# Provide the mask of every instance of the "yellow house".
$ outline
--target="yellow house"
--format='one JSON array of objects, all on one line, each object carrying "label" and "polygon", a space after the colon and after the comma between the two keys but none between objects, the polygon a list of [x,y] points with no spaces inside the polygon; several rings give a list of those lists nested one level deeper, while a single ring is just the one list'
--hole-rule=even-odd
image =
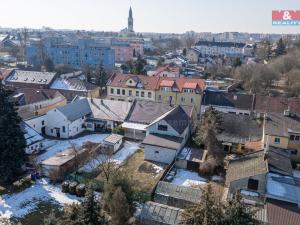
[{"label": "yellow house", "polygon": [[300,117],[295,115],[291,115],[288,111],[284,113],[270,113],[266,115],[264,121],[263,142],[266,147],[267,145],[283,149],[288,151],[291,159],[296,162],[300,162]]},{"label": "yellow house", "polygon": [[127,101],[133,101],[134,99],[151,101],[155,101],[156,89],[159,81],[159,77],[151,77],[143,75],[123,74],[113,74],[107,84],[107,98],[112,100]]},{"label": "yellow house", "polygon": [[169,78],[165,77],[160,79],[157,89],[156,94],[156,101],[161,102],[167,104],[181,105],[194,106],[197,114],[200,114],[200,109],[202,98],[203,91],[205,86],[205,82],[201,79],[181,78]]}]

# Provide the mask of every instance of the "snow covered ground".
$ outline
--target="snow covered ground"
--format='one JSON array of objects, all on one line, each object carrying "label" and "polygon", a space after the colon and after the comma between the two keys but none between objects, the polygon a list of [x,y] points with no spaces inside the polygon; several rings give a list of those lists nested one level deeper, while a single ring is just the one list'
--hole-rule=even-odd
[{"label": "snow covered ground", "polygon": [[[114,160],[116,164],[120,165],[121,164],[130,156],[134,154],[139,148],[138,144],[133,142],[125,141],[124,146],[121,150],[119,150],[114,156],[113,154],[112,160]],[[90,172],[97,168],[104,161],[108,159],[107,156],[103,155],[100,155],[96,158],[98,159],[94,159],[88,162],[82,167],[79,170],[79,171],[84,172]]]},{"label": "snow covered ground", "polygon": [[177,169],[177,172],[173,180],[172,179],[172,183],[183,186],[193,187],[194,186],[202,185],[207,183],[207,181],[206,179],[199,176],[198,173],[189,171],[187,170],[181,169]]},{"label": "snow covered ground", "polygon": [[47,179],[42,179],[30,187],[21,192],[15,194],[7,195],[0,196],[0,218],[11,218],[13,217],[17,218],[21,218],[25,216],[31,212],[37,209],[39,203],[42,202],[50,202],[50,203],[62,206],[65,204],[71,204],[78,201],[78,197],[74,196],[68,194],[62,193],[59,185],[51,185]]},{"label": "snow covered ground", "polygon": [[104,139],[110,134],[90,134],[76,139],[68,140],[55,140],[45,139],[43,142],[43,148],[47,151],[42,154],[38,156],[38,162],[42,161],[51,157],[71,146],[74,145],[79,148],[83,143],[88,141],[96,143],[101,143],[103,139]]}]

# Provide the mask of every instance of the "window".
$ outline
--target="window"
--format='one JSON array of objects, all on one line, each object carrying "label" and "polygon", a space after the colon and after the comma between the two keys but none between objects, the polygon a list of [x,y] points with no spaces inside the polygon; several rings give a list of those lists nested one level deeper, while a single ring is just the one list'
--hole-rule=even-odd
[{"label": "window", "polygon": [[159,102],[160,101],[162,100],[162,96],[160,94],[158,97]]},{"label": "window", "polygon": [[45,125],[45,121],[44,120],[41,122],[43,126]]},{"label": "window", "polygon": [[159,154],[159,151],[155,151],[155,154]]},{"label": "window", "polygon": [[152,97],[152,93],[150,92],[148,92],[148,98],[151,98]]},{"label": "window", "polygon": [[62,129],[63,133],[65,133],[65,126],[63,126]]},{"label": "window", "polygon": [[139,97],[139,91],[136,91],[136,96]]},{"label": "window", "polygon": [[112,87],[110,90],[111,95],[112,94],[114,94],[114,89]]},{"label": "window", "polygon": [[256,191],[258,190],[258,187],[259,181],[251,178],[248,180],[248,189]]},{"label": "window", "polygon": [[144,91],[141,91],[141,97],[144,97],[144,93],[145,95]]},{"label": "window", "polygon": [[298,154],[298,150],[294,149],[295,150],[290,150],[290,155],[294,156]]},{"label": "window", "polygon": [[167,131],[168,130],[168,126],[166,125],[158,125],[158,130],[163,131]]},{"label": "window", "polygon": [[194,103],[194,98],[191,98],[191,103]]},{"label": "window", "polygon": [[122,89],[122,95],[125,95],[125,89]]},{"label": "window", "polygon": [[274,140],[275,145],[276,144],[280,144],[280,138],[276,137]]},{"label": "window", "polygon": [[128,93],[129,96],[132,96],[132,90],[129,90]]},{"label": "window", "polygon": [[300,140],[300,136],[295,136],[295,141],[299,141]]},{"label": "window", "polygon": [[117,94],[120,95],[120,89],[117,89]]},{"label": "window", "polygon": [[293,141],[295,140],[295,135],[290,135],[290,140]]},{"label": "window", "polygon": [[51,129],[51,133],[53,133],[53,129]]},{"label": "window", "polygon": [[185,98],[183,97],[181,97],[181,102],[184,103],[185,102]]}]

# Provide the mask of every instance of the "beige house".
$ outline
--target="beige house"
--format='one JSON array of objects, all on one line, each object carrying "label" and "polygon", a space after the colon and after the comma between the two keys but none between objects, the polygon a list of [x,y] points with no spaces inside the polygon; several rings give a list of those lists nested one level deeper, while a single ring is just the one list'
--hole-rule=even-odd
[{"label": "beige house", "polygon": [[202,98],[203,91],[205,87],[205,83],[203,79],[180,78],[161,78],[158,85],[156,95],[156,101],[168,104],[194,106],[197,113],[200,114],[200,109]]},{"label": "beige house", "polygon": [[113,74],[107,84],[107,98],[112,100],[127,101],[133,101],[134,99],[145,100],[155,101],[156,97],[155,97],[157,85],[159,81],[159,77],[151,77],[142,75],[124,74]]}]

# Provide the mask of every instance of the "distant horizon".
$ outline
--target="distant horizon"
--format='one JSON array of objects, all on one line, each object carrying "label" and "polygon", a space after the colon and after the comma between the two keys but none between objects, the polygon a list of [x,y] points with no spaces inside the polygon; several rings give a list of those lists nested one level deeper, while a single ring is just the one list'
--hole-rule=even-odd
[{"label": "distant horizon", "polygon": [[134,25],[134,30],[138,33],[182,34],[188,31],[193,31],[197,33],[203,33],[207,32],[214,33],[234,32],[245,33],[274,34],[299,34],[300,26],[272,26],[271,16],[272,10],[300,10],[299,0],[287,0],[283,1],[277,0],[227,0],[226,2],[222,0],[212,0],[208,1],[204,0],[134,0],[42,0],[12,0],[1,4],[0,25],[1,28],[7,28],[20,29],[26,27],[30,29],[41,29],[45,26],[55,30],[81,30],[99,32],[118,32],[127,26],[127,22],[129,7],[131,6],[133,11]]}]

